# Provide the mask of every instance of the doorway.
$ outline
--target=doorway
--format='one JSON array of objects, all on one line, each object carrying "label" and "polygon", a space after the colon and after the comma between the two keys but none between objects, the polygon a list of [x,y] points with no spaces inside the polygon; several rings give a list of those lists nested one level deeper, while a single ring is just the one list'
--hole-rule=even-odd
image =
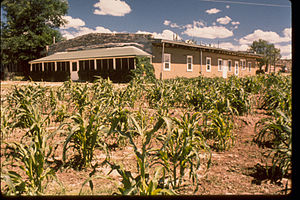
[{"label": "doorway", "polygon": [[78,62],[72,62],[71,67],[70,65],[71,69],[70,68],[71,75],[71,79],[72,81],[76,81],[79,80],[78,71],[79,71]]},{"label": "doorway", "polygon": [[223,78],[227,78],[228,65],[228,61],[227,60],[223,60],[222,72],[224,72],[222,74]]}]

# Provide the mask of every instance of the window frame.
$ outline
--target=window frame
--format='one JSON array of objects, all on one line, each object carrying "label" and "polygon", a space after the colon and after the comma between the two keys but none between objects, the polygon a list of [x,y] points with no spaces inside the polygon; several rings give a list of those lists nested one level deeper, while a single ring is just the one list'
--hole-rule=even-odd
[{"label": "window frame", "polygon": [[[163,69],[165,71],[171,71],[171,54],[165,53],[164,54],[164,58],[163,62],[164,60]],[[167,63],[166,61],[165,57],[166,59],[166,56],[169,57],[169,61]],[[170,64],[169,65],[168,69],[167,67],[166,69],[166,63]]]},{"label": "window frame", "polygon": [[241,70],[246,70],[246,60],[245,59],[241,59],[240,61],[241,65]]},{"label": "window frame", "polygon": [[[192,72],[193,70],[193,56],[189,55],[187,55],[187,72]],[[191,61],[190,64],[188,61],[190,57]],[[190,70],[189,67],[189,63],[190,65]]]},{"label": "window frame", "polygon": [[[232,72],[232,60],[228,60],[228,72]],[[229,64],[230,62],[230,66]]]},{"label": "window frame", "polygon": [[237,77],[239,73],[239,62],[237,61],[235,61],[234,72],[234,73]]},{"label": "window frame", "polygon": [[[218,71],[222,71],[223,59],[218,59]],[[221,61],[221,66],[219,62]]]},{"label": "window frame", "polygon": [[[211,57],[206,57],[206,72],[211,72]],[[210,61],[208,65],[208,62],[207,61],[209,60]],[[209,69],[208,68],[209,65]]]},{"label": "window frame", "polygon": [[251,72],[252,62],[248,62],[248,71]]}]

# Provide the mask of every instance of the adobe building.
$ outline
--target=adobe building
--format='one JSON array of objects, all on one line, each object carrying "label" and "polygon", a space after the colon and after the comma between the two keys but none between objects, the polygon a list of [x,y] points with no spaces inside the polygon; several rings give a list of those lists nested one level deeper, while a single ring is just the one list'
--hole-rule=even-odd
[{"label": "adobe building", "polygon": [[202,45],[188,43],[181,41],[177,41],[161,39],[155,39],[151,34],[109,33],[92,33],[51,45],[48,50],[48,56],[38,59],[29,62],[30,66],[30,75],[33,80],[41,79],[45,80],[60,81],[71,79],[75,81],[82,80],[90,80],[97,76],[108,77],[115,82],[126,82],[130,80],[130,70],[136,68],[135,58],[139,56],[145,56],[150,57],[151,62],[154,66],[156,78],[169,79],[179,77],[185,77],[189,78],[201,76],[210,77],[221,77],[226,78],[233,75],[241,77],[256,75],[257,65],[256,59],[261,56],[253,53],[234,51]]}]

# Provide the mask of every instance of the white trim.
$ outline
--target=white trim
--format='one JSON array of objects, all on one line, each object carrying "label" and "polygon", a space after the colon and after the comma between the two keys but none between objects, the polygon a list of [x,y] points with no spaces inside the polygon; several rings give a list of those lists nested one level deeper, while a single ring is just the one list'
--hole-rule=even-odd
[{"label": "white trim", "polygon": [[55,69],[54,67],[54,71],[57,71],[57,61],[55,61],[54,63]]},{"label": "white trim", "polygon": [[[223,60],[222,59],[218,59],[218,71],[222,71]],[[221,61],[221,66],[219,62],[219,61]]]},{"label": "white trim", "polygon": [[113,70],[116,70],[116,58],[113,58]]},{"label": "white trim", "polygon": [[234,73],[237,77],[239,73],[239,61],[235,61],[234,72]]},{"label": "white trim", "polygon": [[[169,54],[165,53],[164,55],[164,59],[163,70],[166,71],[171,71],[171,54]],[[165,68],[165,64],[168,63],[169,64],[169,68]],[[166,56],[169,57],[169,62],[166,62],[166,58],[165,60]]]},{"label": "white trim", "polygon": [[[192,72],[193,70],[193,56],[189,55],[187,57],[187,72]],[[191,58],[191,63],[188,62],[188,59]],[[191,68],[189,70],[189,64],[191,64]]]},{"label": "white trim", "polygon": [[240,59],[241,66],[241,70],[246,70],[246,60],[244,59]]},{"label": "white trim", "polygon": [[[232,66],[233,68],[232,64],[232,60],[228,60],[227,64],[228,62],[228,72],[231,72],[232,70]],[[231,64],[229,68],[229,61]]]},{"label": "white trim", "polygon": [[[211,57],[206,57],[206,70],[207,72],[211,72]],[[210,63],[208,64],[207,62],[209,59]],[[209,65],[209,70],[208,68]]]}]

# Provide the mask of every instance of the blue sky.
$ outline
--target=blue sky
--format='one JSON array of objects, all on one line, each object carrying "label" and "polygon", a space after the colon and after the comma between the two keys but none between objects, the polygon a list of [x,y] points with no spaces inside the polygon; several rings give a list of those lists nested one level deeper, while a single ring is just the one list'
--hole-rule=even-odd
[{"label": "blue sky", "polygon": [[287,0],[150,0],[68,0],[69,6],[68,14],[64,17],[69,23],[60,29],[62,35],[69,39],[85,34],[95,32],[113,32],[118,33],[122,32],[133,33],[152,33],[156,38],[173,39],[173,35],[177,34],[179,39],[188,40],[195,39],[199,45],[201,43],[210,44],[224,48],[234,50],[247,50],[248,47],[254,40],[263,39],[275,44],[276,47],[281,49],[282,58],[291,58],[291,3]]}]

